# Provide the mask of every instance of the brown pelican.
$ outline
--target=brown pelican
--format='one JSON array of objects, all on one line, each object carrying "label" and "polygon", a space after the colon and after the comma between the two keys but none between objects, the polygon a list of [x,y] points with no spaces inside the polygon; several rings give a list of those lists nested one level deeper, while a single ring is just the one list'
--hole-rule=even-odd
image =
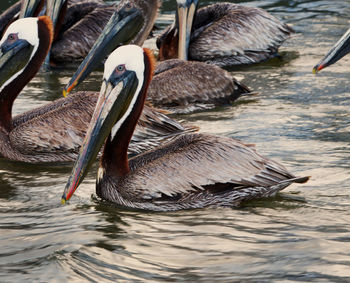
[{"label": "brown pelican", "polygon": [[159,58],[162,60],[172,58],[176,58],[202,61],[220,66],[225,66],[256,63],[264,61],[271,58],[276,55],[279,47],[290,35],[293,31],[289,26],[283,23],[262,9],[230,3],[217,3],[202,8],[197,11],[198,0],[177,0],[177,10],[175,22],[172,26],[168,27],[162,35],[157,40],[157,45],[159,49]]},{"label": "brown pelican", "polygon": [[[157,0],[122,0],[117,4],[109,4],[105,3],[101,0],[81,0],[77,1],[67,0],[47,0],[48,4],[48,13],[56,24],[56,33],[58,33],[51,49],[51,59],[55,62],[75,61],[84,59],[100,35],[106,33],[107,38],[114,36],[118,32],[118,28],[115,24],[122,20],[123,18],[127,19],[132,13],[134,17],[142,17],[142,21],[155,21],[159,4]],[[139,24],[132,27],[138,30],[141,28],[142,33],[134,33],[129,30],[129,34],[124,34],[123,37],[129,37],[127,41],[137,44],[142,44],[150,32],[153,26]],[[59,25],[60,19],[64,19],[63,23]],[[103,45],[108,51],[109,46]],[[121,45],[118,41],[114,44]],[[148,8],[152,6],[153,9]],[[110,49],[110,52],[114,49]]]},{"label": "brown pelican", "polygon": [[[51,48],[50,57],[51,61],[55,64],[59,64],[69,62],[81,61],[86,56],[96,40],[101,33],[111,17],[120,7],[124,7],[128,1],[131,10],[140,3],[147,6],[147,1],[124,0],[118,5],[105,3],[101,0],[46,0],[46,13],[53,21],[55,28],[54,40]],[[37,7],[42,7],[43,0],[22,0],[22,8],[21,13],[23,17],[30,16],[34,16],[38,14]],[[0,16],[0,23],[5,23],[1,26],[4,26],[11,21],[11,15],[15,15],[14,11],[18,12],[20,7],[18,3],[16,3]]]},{"label": "brown pelican", "polygon": [[188,61],[177,59],[170,59],[158,63],[154,76],[148,89],[147,100],[157,107],[164,108],[175,113],[189,113],[193,111],[200,110],[209,109],[217,106],[231,103],[241,96],[251,94],[250,89],[243,84],[239,82],[228,72],[217,66],[207,64],[202,62]]},{"label": "brown pelican", "polygon": [[325,57],[321,60],[319,62],[313,69],[313,72],[316,73],[329,66],[335,63],[343,57],[350,52],[350,28],[338,41],[330,50]]},{"label": "brown pelican", "polygon": [[[206,109],[219,105],[231,103],[241,95],[250,93],[250,90],[244,85],[236,80],[226,71],[218,67],[209,65],[201,62],[188,62],[176,59],[161,62],[157,67],[154,78],[150,85],[149,90],[148,99],[154,106],[164,108],[173,112],[180,113],[187,113],[195,110]],[[114,50],[119,44],[118,35],[114,35],[107,31],[113,23],[112,18],[101,35],[98,39],[67,85],[65,87],[63,93],[65,95],[84,80],[96,66]],[[143,23],[144,23],[133,42],[141,46],[154,24],[158,5],[157,1],[149,1],[147,5],[142,6]]]},{"label": "brown pelican", "polygon": [[53,43],[50,52],[50,60],[55,63],[59,63],[79,61],[83,60],[102,31],[116,9],[115,5],[107,4],[100,0],[83,0],[79,1],[65,0],[47,0],[47,7],[46,14],[52,19],[55,29],[55,34]]},{"label": "brown pelican", "polygon": [[225,205],[238,206],[242,201],[272,195],[294,182],[301,183],[308,181],[308,177],[296,177],[290,173],[281,165],[258,154],[252,147],[231,138],[199,134],[184,135],[158,148],[144,153],[128,160],[127,151],[131,137],[143,107],[153,70],[154,59],[150,52],[135,45],[126,45],[115,50],[107,59],[99,98],[85,138],[62,197],[62,204],[69,200],[83,179],[105,141],[102,158],[98,172],[96,191],[98,196],[119,205],[135,208],[163,211]]},{"label": "brown pelican", "polygon": [[[32,163],[47,162],[62,162],[71,161],[75,159],[96,104],[98,93],[77,93],[66,99],[60,99],[41,107],[12,118],[12,110],[13,102],[24,87],[38,71],[49,49],[53,36],[52,22],[46,15],[38,18],[25,18],[17,20],[9,26],[0,42],[0,139],[0,154],[4,157],[9,159]],[[185,129],[176,122],[148,107],[137,127],[137,132],[134,136],[130,153],[136,153],[150,145],[154,146],[168,138],[173,139],[177,134],[182,134]],[[127,28],[120,24],[120,30],[126,34]]]}]

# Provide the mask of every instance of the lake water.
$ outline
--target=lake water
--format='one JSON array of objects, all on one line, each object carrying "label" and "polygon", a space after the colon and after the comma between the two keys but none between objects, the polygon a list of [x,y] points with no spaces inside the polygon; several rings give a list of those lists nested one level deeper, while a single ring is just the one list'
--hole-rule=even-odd
[{"label": "lake water", "polygon": [[[282,163],[297,175],[311,175],[311,180],[307,184],[290,186],[274,198],[246,203],[242,208],[203,209],[166,213],[155,213],[118,209],[100,201],[95,195],[95,181],[96,169],[92,170],[68,205],[62,206],[60,200],[71,167],[42,167],[25,165],[0,159],[0,282],[82,282],[118,282],[133,281],[166,282],[350,282],[350,88],[349,83],[350,57],[346,57],[335,65],[314,76],[311,69],[350,25],[350,1],[300,1],[265,0],[261,1],[235,1],[245,5],[261,7],[293,26],[297,33],[280,48],[282,56],[266,63],[234,70],[233,75],[261,94],[252,100],[241,101],[235,105],[223,107],[210,111],[181,116],[180,118],[200,127],[202,132],[234,137],[256,145],[258,151]],[[15,102],[14,113],[20,113],[61,97],[62,88],[74,71],[73,67],[50,73],[39,73],[23,91]],[[173,20],[175,4],[175,0],[163,2],[157,25],[163,27]],[[99,89],[102,72],[95,72],[80,89]],[[0,9],[6,8],[12,1],[1,1]]]}]

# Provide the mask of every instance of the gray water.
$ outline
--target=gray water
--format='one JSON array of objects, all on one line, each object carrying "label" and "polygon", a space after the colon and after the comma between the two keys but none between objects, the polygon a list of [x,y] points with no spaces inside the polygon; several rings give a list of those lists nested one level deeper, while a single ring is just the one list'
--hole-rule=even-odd
[{"label": "gray water", "polygon": [[[0,159],[0,282],[79,282],[83,281],[102,282],[146,281],[153,282],[214,282],[350,282],[350,106],[350,63],[349,56],[315,76],[311,72],[313,66],[350,25],[350,1],[291,1],[265,0],[261,1],[236,1],[247,5],[261,7],[293,26],[298,33],[281,47],[281,57],[260,65],[242,68],[233,72],[236,77],[261,94],[257,97],[211,111],[182,116],[179,118],[201,127],[202,132],[234,137],[256,145],[258,151],[282,163],[297,175],[311,175],[311,180],[307,184],[290,186],[274,198],[246,203],[239,209],[228,208],[195,210],[166,213],[153,213],[116,208],[100,201],[95,195],[95,169],[89,174],[68,205],[62,206],[60,200],[71,167],[42,167],[25,165]],[[75,68],[67,68],[49,74],[39,73],[16,99],[14,113],[20,113],[61,97],[62,86],[68,81]],[[173,20],[174,1],[165,1],[161,9],[158,25],[162,28]],[[94,73],[80,89],[99,89],[101,75],[100,71]],[[1,10],[12,1],[1,1]]]}]

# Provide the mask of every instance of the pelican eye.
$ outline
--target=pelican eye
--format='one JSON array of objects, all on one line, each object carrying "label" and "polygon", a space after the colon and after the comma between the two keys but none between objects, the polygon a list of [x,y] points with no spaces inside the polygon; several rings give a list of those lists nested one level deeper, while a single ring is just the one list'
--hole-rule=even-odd
[{"label": "pelican eye", "polygon": [[18,34],[12,33],[10,35],[9,33],[7,40],[12,42],[18,39]]},{"label": "pelican eye", "polygon": [[133,6],[130,2],[128,2],[125,7],[126,7],[126,10],[130,10]]},{"label": "pelican eye", "polygon": [[123,64],[119,65],[116,67],[116,72],[119,74],[124,72],[125,70],[125,65]]}]

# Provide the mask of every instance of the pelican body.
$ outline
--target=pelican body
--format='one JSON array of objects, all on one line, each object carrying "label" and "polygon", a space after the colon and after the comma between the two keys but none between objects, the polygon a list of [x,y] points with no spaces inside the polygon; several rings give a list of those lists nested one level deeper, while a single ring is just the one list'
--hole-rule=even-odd
[{"label": "pelican body", "polygon": [[86,136],[62,197],[62,204],[70,199],[91,166],[100,149],[105,144],[96,183],[96,192],[99,197],[117,204],[133,208],[161,211],[166,211],[214,206],[237,206],[243,201],[272,195],[294,182],[306,182],[308,177],[297,178],[276,162],[260,155],[251,147],[231,138],[197,134],[184,135],[155,149],[129,159],[127,155],[128,146],[145,101],[147,90],[153,73],[154,59],[149,51],[133,45],[117,48],[108,58],[105,64],[104,76],[98,101]]},{"label": "pelican body", "polygon": [[44,1],[46,3],[45,13],[52,19],[54,25],[54,38],[50,52],[50,60],[55,64],[60,64],[70,62],[82,61],[86,56],[96,40],[102,32],[105,26],[111,17],[118,9],[115,4],[108,4],[101,0],[21,0],[21,7],[18,2],[12,6],[0,16],[0,22],[5,24],[0,26],[6,26],[13,21],[17,19],[16,15],[20,11],[21,17],[27,17],[36,16],[40,12],[39,7],[42,11]]},{"label": "pelican body", "polygon": [[[143,22],[137,25],[135,21],[133,28],[136,30],[141,30],[141,32],[130,32],[122,36],[129,36],[128,40],[121,41],[113,41],[117,46],[128,43],[142,44],[150,32],[153,27],[144,22],[150,21],[154,21],[157,14],[158,4],[157,0],[122,0],[116,4],[109,4],[99,0],[86,0],[77,2],[70,0],[47,0],[50,4],[48,8],[48,12],[55,23],[59,23],[60,19],[64,19],[62,24],[59,24],[57,30],[58,34],[52,45],[51,54],[51,59],[55,62],[61,63],[67,61],[80,61],[86,58],[89,52],[93,47],[96,41],[104,47],[110,53],[113,49],[98,39],[102,36],[111,37],[119,32],[117,23],[123,18],[127,17],[132,14],[138,14],[134,17],[142,17]],[[149,5],[155,9],[148,9]]]},{"label": "pelican body", "polygon": [[282,22],[262,9],[230,3],[217,3],[201,8],[197,10],[198,0],[178,0],[175,23],[167,28],[163,34],[157,40],[157,45],[159,49],[159,59],[162,60],[173,58],[178,58],[186,60],[190,60],[201,61],[220,66],[227,66],[249,64],[257,63],[268,60],[276,55],[279,47],[293,32],[292,28]]},{"label": "pelican body", "polygon": [[251,94],[251,90],[242,83],[237,81],[230,73],[217,66],[207,64],[202,62],[188,61],[177,59],[171,59],[159,62],[156,67],[155,74],[148,89],[147,100],[153,105],[174,113],[179,113],[183,114],[195,111],[211,109],[217,106],[229,104],[233,102],[240,97]]},{"label": "pelican body", "polygon": [[[0,108],[0,153],[3,157],[14,160],[31,163],[54,162],[69,162],[74,160],[84,137],[98,98],[98,92],[83,92],[77,93],[65,99],[59,99],[42,107],[35,109],[12,118],[12,107],[15,99],[24,87],[38,71],[49,49],[53,36],[53,28],[51,20],[45,15],[38,18],[25,18],[17,20],[10,25],[0,42]],[[178,134],[182,134],[186,129],[177,122],[172,120],[165,115],[152,108],[147,107],[137,128],[137,132],[133,139],[135,147],[131,147],[130,153],[136,154],[148,147],[155,145],[167,138],[171,139]],[[125,28],[121,28],[125,33]]]},{"label": "pelican body", "polygon": [[[149,87],[149,93],[147,99],[151,104],[157,107],[164,108],[174,113],[188,113],[197,110],[209,109],[219,105],[228,104],[232,102],[242,95],[251,93],[250,89],[243,84],[239,82],[226,71],[215,66],[210,66],[201,62],[188,62],[183,60],[175,59],[161,62],[157,67],[154,78]],[[114,20],[112,18],[106,26],[104,31],[94,45],[69,82],[65,87],[63,92],[65,96],[75,87],[81,83],[100,62],[110,54],[113,50],[119,46],[118,36],[108,31],[113,24]],[[159,5],[157,1],[148,1],[147,5],[139,5],[143,21],[143,24],[136,36],[132,41],[141,46],[151,30],[156,18],[156,12]]]}]

